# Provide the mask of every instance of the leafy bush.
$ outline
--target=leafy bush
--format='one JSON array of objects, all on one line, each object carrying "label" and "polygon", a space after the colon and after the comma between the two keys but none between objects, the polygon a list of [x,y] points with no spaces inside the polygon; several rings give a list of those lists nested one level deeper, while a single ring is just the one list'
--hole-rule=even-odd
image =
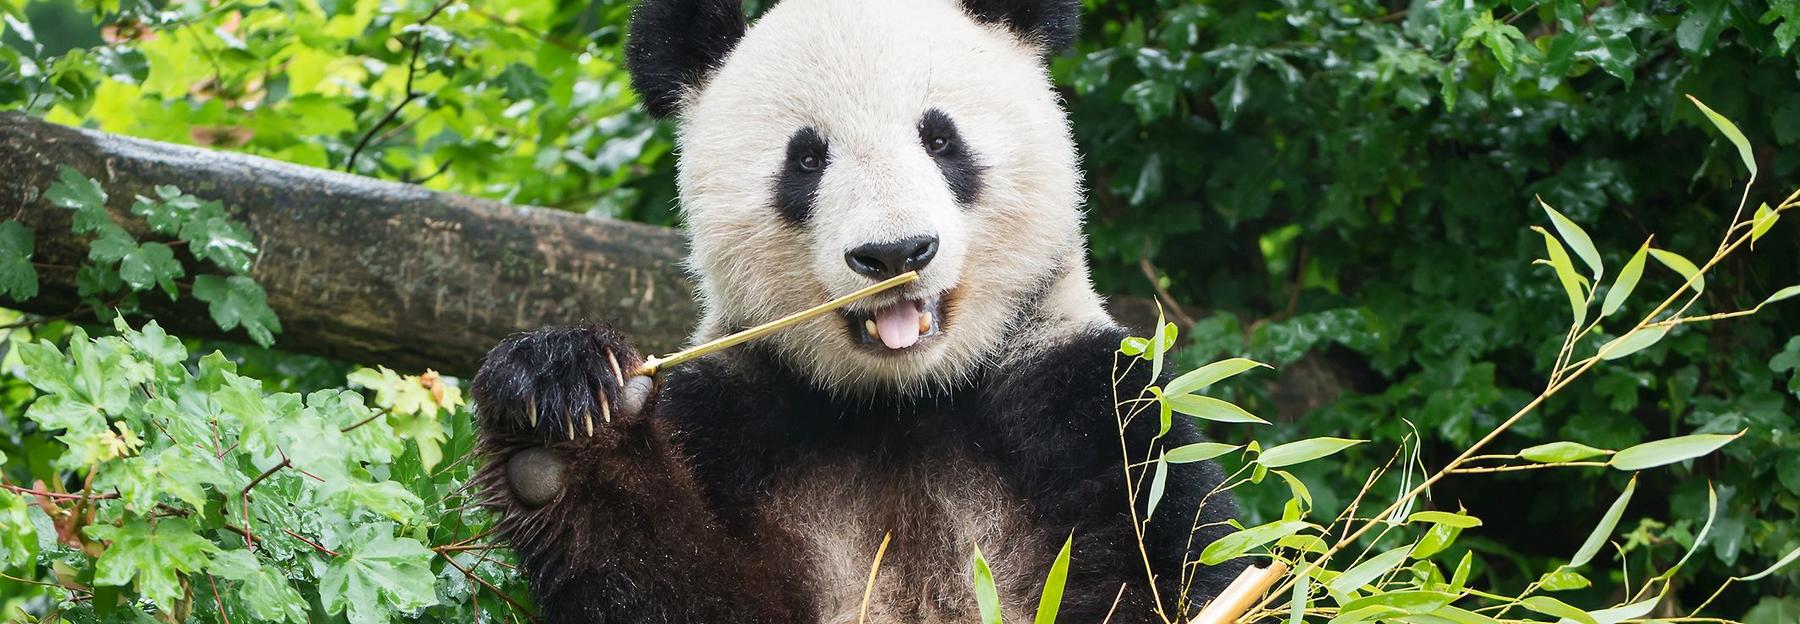
[{"label": "leafy bush", "polygon": [[[402,376],[386,369],[361,369],[339,379],[372,395],[339,386],[306,392],[271,392],[218,350],[196,358],[200,344],[168,335],[154,320],[136,328],[117,315],[105,336],[61,320],[23,321],[7,326],[0,390],[7,416],[0,425],[0,604],[10,621],[22,617],[75,622],[199,621],[386,622],[400,615],[418,621],[470,622],[484,608],[474,594],[486,587],[490,617],[509,617],[524,588],[507,556],[481,541],[492,519],[469,505],[461,489],[476,467],[469,459],[474,436],[457,387],[434,375]],[[111,219],[100,184],[68,168],[44,196],[75,212],[74,231],[94,234],[88,263],[77,269],[97,286],[82,293],[103,314],[145,290],[176,298],[185,292],[208,303],[221,329],[243,328],[265,345],[279,325],[262,301],[262,289],[243,275],[257,250],[217,205],[162,187],[159,199],[139,198],[132,211],[173,241],[138,241]],[[12,242],[4,286],[14,298],[27,298],[37,289],[29,230],[10,220],[0,230]],[[201,274],[187,282],[172,248],[183,247],[227,275]]]}]

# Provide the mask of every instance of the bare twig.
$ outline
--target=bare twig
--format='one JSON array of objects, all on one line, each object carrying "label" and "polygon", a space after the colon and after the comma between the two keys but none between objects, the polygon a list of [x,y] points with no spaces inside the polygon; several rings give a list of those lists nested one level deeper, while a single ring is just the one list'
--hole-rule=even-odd
[{"label": "bare twig", "polygon": [[344,171],[354,172],[357,159],[382,129],[394,120],[403,109],[422,95],[414,89],[414,84],[425,36],[424,27],[456,0],[443,0],[415,24],[416,29],[411,46],[403,97],[400,102],[388,110],[386,114],[363,135],[345,162]]}]

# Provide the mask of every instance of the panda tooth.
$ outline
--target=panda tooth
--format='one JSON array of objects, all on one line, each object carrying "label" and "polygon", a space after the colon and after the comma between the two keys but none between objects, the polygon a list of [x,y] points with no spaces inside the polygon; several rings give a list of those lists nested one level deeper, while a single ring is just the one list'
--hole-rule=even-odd
[{"label": "panda tooth", "polygon": [[869,336],[874,337],[878,336],[878,328],[876,322],[870,318],[869,320],[865,320],[864,327],[865,330]]},{"label": "panda tooth", "polygon": [[933,322],[933,315],[928,311],[920,313],[918,328],[920,334],[925,334],[929,332]]}]

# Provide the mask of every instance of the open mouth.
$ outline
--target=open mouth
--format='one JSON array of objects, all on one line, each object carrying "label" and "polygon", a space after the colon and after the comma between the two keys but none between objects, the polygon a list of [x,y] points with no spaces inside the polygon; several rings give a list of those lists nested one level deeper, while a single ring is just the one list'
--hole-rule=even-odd
[{"label": "open mouth", "polygon": [[937,335],[942,331],[941,296],[933,296],[925,299],[903,299],[872,310],[841,309],[851,336],[858,344],[870,346],[878,345],[889,350],[903,350],[915,345],[922,339]]}]

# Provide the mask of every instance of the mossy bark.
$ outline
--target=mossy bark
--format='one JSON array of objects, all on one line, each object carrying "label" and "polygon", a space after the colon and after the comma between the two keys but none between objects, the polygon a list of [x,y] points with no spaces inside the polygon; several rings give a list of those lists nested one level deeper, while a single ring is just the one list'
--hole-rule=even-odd
[{"label": "mossy bark", "polygon": [[[436,369],[451,374],[470,375],[484,353],[508,333],[586,320],[605,321],[629,333],[646,354],[678,348],[696,317],[691,284],[679,266],[687,243],[678,230],[494,202],[255,157],[136,139],[52,124],[18,114],[0,114],[0,218],[21,220],[36,232],[41,292],[28,302],[0,301],[0,305],[43,314],[63,314],[79,307],[73,269],[87,253],[87,241],[68,231],[70,212],[50,205],[41,195],[57,177],[57,165],[67,165],[101,182],[116,220],[143,237],[143,223],[128,212],[135,195],[154,196],[155,185],[173,185],[202,198],[220,200],[252,233],[261,250],[251,271],[284,326],[275,346],[280,349],[408,370]],[[174,334],[219,335],[201,303],[187,296],[173,303],[159,293],[144,293],[142,307]]]}]

